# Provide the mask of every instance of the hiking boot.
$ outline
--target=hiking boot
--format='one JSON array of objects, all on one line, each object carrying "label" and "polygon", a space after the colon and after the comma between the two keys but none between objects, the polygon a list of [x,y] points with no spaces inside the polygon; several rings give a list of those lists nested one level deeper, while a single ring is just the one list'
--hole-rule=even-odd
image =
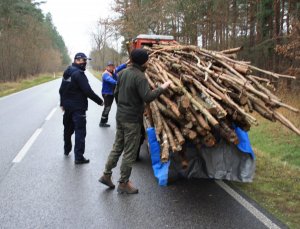
[{"label": "hiking boot", "polygon": [[99,127],[106,127],[104,128],[110,127],[110,125],[106,123],[101,123],[100,122]]},{"label": "hiking boot", "polygon": [[79,160],[75,160],[75,164],[85,164],[90,162],[90,160],[83,157],[83,158]]},{"label": "hiking boot", "polygon": [[135,188],[129,180],[128,182],[124,183],[126,182],[121,183],[120,181],[118,188],[117,187],[117,192],[120,194],[126,193],[127,194],[136,194],[138,193],[138,189]]},{"label": "hiking boot", "polygon": [[115,186],[112,181],[111,179],[111,175],[108,175],[104,174],[104,175],[100,177],[98,181],[103,184],[107,186],[112,189],[116,188],[115,187]]}]

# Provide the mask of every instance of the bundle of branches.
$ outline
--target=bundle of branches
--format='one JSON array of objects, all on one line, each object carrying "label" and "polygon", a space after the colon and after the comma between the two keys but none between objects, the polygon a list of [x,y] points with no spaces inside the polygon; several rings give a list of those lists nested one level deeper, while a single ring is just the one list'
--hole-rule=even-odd
[{"label": "bundle of branches", "polygon": [[251,114],[254,110],[265,118],[274,122],[278,121],[300,135],[300,131],[290,121],[277,111],[280,106],[295,112],[299,112],[299,110],[282,102],[278,97],[273,94],[269,88],[270,83],[268,79],[254,75],[252,71],[263,73],[276,78],[282,77],[295,78],[291,76],[278,74],[257,68],[248,62],[236,60],[236,53],[240,48],[216,52],[210,51],[194,46],[186,46],[177,45],[173,46],[156,46],[148,49],[150,58],[146,76],[152,89],[171,79],[172,84],[160,97],[151,103],[147,109],[146,121],[147,125],[155,127],[158,140],[161,144],[161,158],[162,162],[168,161],[170,151],[182,153],[182,148],[187,139],[199,147],[203,144],[209,147],[216,143],[216,138],[221,137],[233,144],[238,144],[238,139],[233,126],[237,126],[248,132],[252,125],[258,125],[257,119]]}]

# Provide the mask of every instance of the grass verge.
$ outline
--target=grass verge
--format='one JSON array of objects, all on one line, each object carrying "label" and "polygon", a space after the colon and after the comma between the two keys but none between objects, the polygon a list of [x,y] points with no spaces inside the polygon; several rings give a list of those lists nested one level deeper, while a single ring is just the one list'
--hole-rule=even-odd
[{"label": "grass verge", "polygon": [[102,73],[104,72],[100,71],[102,72],[98,71],[95,70],[91,68],[89,69],[88,69],[90,73],[94,75],[95,77],[101,81],[102,81]]},{"label": "grass verge", "polygon": [[[34,86],[47,82],[57,79],[59,78],[57,77],[54,78],[53,75],[47,74],[40,74],[42,75],[35,76],[27,79],[21,80],[17,82],[10,82],[0,83],[0,97],[2,97],[10,94],[15,93]],[[55,75],[60,76],[63,75],[60,73]]]},{"label": "grass verge", "polygon": [[257,160],[256,175],[253,183],[235,183],[233,184],[271,213],[291,228],[297,228],[300,224],[300,177],[299,179],[300,169],[296,167],[290,167],[288,163],[284,163],[276,158],[273,158],[268,154],[255,149]]},{"label": "grass verge", "polygon": [[[291,228],[299,228],[300,222],[300,137],[279,123],[273,123],[258,117],[257,118],[260,123],[258,127],[253,127],[249,133],[249,136],[257,157],[256,165],[257,165],[255,178],[253,182],[248,184],[234,183],[234,185],[240,189],[283,222],[287,224]],[[300,96],[284,94],[279,96],[289,104],[294,106],[300,109]],[[280,112],[290,119],[299,129],[300,126],[300,115],[282,109]]]}]

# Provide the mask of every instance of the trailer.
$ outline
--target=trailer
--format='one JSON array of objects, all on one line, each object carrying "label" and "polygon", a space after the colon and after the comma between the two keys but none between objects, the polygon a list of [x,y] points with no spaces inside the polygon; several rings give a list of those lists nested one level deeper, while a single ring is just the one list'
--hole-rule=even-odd
[{"label": "trailer", "polygon": [[[150,153],[154,174],[158,180],[159,185],[165,186],[165,185],[180,178],[194,178],[217,179],[244,182],[252,182],[255,171],[255,156],[250,143],[247,132],[244,131],[238,127],[235,127],[235,131],[239,139],[239,144],[237,145],[231,144],[227,142],[220,136],[216,145],[210,147],[202,146],[201,148],[197,148],[190,142],[185,143],[184,148],[184,153],[185,157],[183,161],[182,154],[170,152],[170,157],[168,163],[162,163],[160,159],[160,145],[156,137],[155,128],[144,124],[147,135],[148,146]],[[178,44],[173,36],[159,35],[153,35],[141,34],[131,41],[126,43],[129,54],[134,49],[138,48],[151,47],[155,45],[165,45],[165,46]]]}]

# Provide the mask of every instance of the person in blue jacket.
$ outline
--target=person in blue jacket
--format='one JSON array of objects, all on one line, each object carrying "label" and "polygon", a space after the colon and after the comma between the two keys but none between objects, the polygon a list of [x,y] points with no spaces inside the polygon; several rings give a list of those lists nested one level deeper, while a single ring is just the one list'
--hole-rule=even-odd
[{"label": "person in blue jacket", "polygon": [[102,127],[111,127],[108,123],[107,125],[109,113],[114,99],[114,90],[117,83],[117,73],[126,68],[127,64],[126,63],[122,64],[117,67],[115,67],[114,63],[110,61],[107,65],[106,69],[102,75],[102,94],[104,101],[104,107],[101,118],[99,126]]},{"label": "person in blue jacket", "polygon": [[83,53],[77,53],[71,66],[70,66],[64,71],[62,82],[59,90],[60,98],[60,105],[64,113],[63,117],[64,133],[64,152],[65,156],[68,156],[72,149],[71,137],[75,131],[75,145],[74,149],[75,159],[75,164],[82,164],[89,163],[89,160],[83,156],[85,149],[86,125],[86,111],[88,108],[88,98],[92,100],[96,103],[101,106],[103,105],[103,100],[94,92],[90,86],[87,78],[84,72],[86,69],[87,60],[90,59]]}]

